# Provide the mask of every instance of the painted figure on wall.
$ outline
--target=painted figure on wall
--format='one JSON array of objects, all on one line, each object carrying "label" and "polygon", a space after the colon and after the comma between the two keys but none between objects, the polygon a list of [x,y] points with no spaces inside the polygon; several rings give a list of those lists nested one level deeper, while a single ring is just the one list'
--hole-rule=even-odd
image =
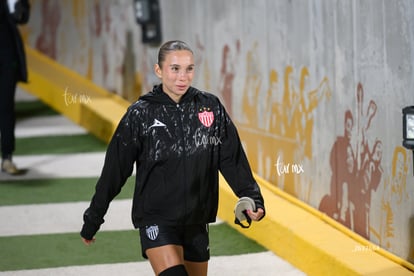
[{"label": "painted figure on wall", "polygon": [[371,229],[371,231],[377,239],[379,244],[383,247],[389,250],[392,249],[393,240],[399,241],[404,239],[403,235],[405,234],[400,231],[396,231],[400,228],[395,224],[397,223],[396,219],[401,209],[404,209],[409,200],[409,194],[407,188],[407,182],[409,159],[407,155],[407,150],[401,146],[394,148],[394,151],[392,161],[392,169],[391,176],[384,181],[381,203],[381,216],[379,227],[375,229]]},{"label": "painted figure on wall", "polygon": [[128,35],[128,31],[132,30],[133,38],[137,37],[137,28],[131,28],[129,19],[134,15],[131,11],[132,2],[103,0],[104,1],[83,1],[79,0],[69,1],[34,1],[34,8],[39,5],[40,13],[36,19],[41,26],[39,32],[29,33],[29,41],[33,41],[34,47],[41,52],[99,85],[110,91],[121,94],[123,79],[123,64]]},{"label": "painted figure on wall", "polygon": [[314,115],[317,108],[322,101],[330,99],[331,91],[327,77],[323,79],[317,87],[313,88],[308,87],[310,82],[310,74],[307,67],[301,67],[297,78],[293,66],[286,66],[283,75],[279,78],[278,72],[273,69],[269,71],[267,87],[260,74],[261,60],[256,57],[259,45],[256,41],[246,55],[246,80],[244,86],[242,100],[243,112],[242,116],[234,118],[240,126],[241,135],[246,142],[247,151],[258,174],[264,177],[286,192],[305,200],[309,199],[312,187],[312,181],[303,172],[304,164],[310,164],[313,157],[312,145],[313,141]]},{"label": "painted figure on wall", "polygon": [[[345,113],[344,132],[344,136],[338,137],[332,148],[330,162],[332,173],[330,189],[330,194],[325,195],[322,199],[319,205],[319,210],[327,214],[359,234],[368,239],[370,238],[370,222],[371,196],[372,192],[377,190],[382,178],[383,170],[381,165],[383,149],[382,141],[376,139],[372,146],[366,134],[371,126],[372,121],[376,114],[377,106],[375,102],[371,100],[365,113],[363,111],[363,103],[364,93],[362,85],[358,83],[357,90],[357,106],[356,125],[354,125],[354,116],[348,109]],[[356,127],[356,143],[352,143],[352,135],[354,126]]]},{"label": "painted figure on wall", "polygon": [[358,171],[358,175],[355,187],[352,187],[350,194],[350,202],[356,207],[352,213],[355,226],[353,230],[369,240],[370,236],[370,220],[371,198],[371,193],[377,190],[383,173],[381,165],[383,147],[381,141],[377,140],[374,145],[372,151],[367,149],[364,154],[364,158],[361,169]]},{"label": "painted figure on wall", "polygon": [[306,86],[308,82],[307,80],[310,76],[309,71],[306,67],[303,67],[301,71],[299,87],[299,96],[300,106],[298,107],[300,114],[299,118],[300,122],[297,123],[302,139],[299,140],[303,143],[300,148],[303,150],[303,154],[305,158],[312,159],[313,155],[312,146],[313,142],[314,116],[314,112],[318,106],[318,105],[324,98],[329,102],[331,95],[331,91],[326,77],[322,80],[317,88],[313,89],[307,89]]},{"label": "painted figure on wall", "polygon": [[42,17],[41,18],[41,28],[42,32],[37,38],[35,44],[37,49],[53,59],[57,59],[58,54],[57,51],[57,45],[58,41],[57,34],[58,28],[60,24],[61,18],[61,8],[58,2],[54,1],[44,0],[41,4]]},{"label": "painted figure on wall", "polygon": [[266,102],[271,103],[267,105],[267,110],[265,113],[265,119],[268,120],[266,124],[266,129],[271,133],[277,133],[281,135],[284,135],[286,131],[284,123],[280,118],[282,118],[284,112],[284,108],[282,100],[279,94],[279,76],[276,70],[272,69],[269,74],[269,85],[268,92],[266,98]]},{"label": "painted figure on wall", "polygon": [[248,51],[246,55],[246,74],[244,87],[243,94],[243,109],[244,117],[243,122],[252,127],[256,127],[258,122],[257,117],[258,99],[262,84],[262,74],[260,70],[260,60],[258,57],[258,44],[259,43],[255,42],[251,50]]},{"label": "painted figure on wall", "polygon": [[369,217],[371,202],[371,195],[372,191],[376,191],[380,182],[383,172],[381,165],[383,147],[381,141],[377,139],[371,148],[367,135],[367,131],[370,129],[372,121],[376,114],[377,106],[375,102],[371,100],[369,103],[365,113],[363,109],[364,99],[364,92],[362,84],[360,82],[357,87],[357,144],[356,152],[358,173],[357,178],[356,185],[351,187],[350,192],[350,201],[353,205],[355,209],[351,215],[354,222],[354,231],[368,239],[370,236],[370,222]]},{"label": "painted figure on wall", "polygon": [[232,103],[233,83],[235,76],[235,63],[237,59],[240,52],[240,42],[241,41],[237,40],[236,45],[236,51],[235,56],[233,53],[229,45],[225,44],[222,51],[222,59],[221,63],[222,63],[220,71],[219,88],[220,93],[223,98],[225,107],[226,107],[228,113],[232,116],[233,114],[232,107]]},{"label": "painted figure on wall", "polygon": [[344,136],[338,136],[332,148],[330,156],[330,165],[332,173],[330,185],[330,193],[324,196],[321,201],[319,206],[319,210],[325,213],[336,220],[337,220],[346,226],[352,229],[351,213],[349,201],[349,194],[350,184],[355,183],[356,175],[356,159],[353,151],[351,142],[352,132],[354,125],[354,121],[353,116],[350,110],[345,111],[344,130]]},{"label": "painted figure on wall", "polygon": [[199,86],[203,88],[204,90],[209,91],[211,90],[211,79],[209,65],[209,60],[205,57],[206,55],[206,48],[205,43],[203,43],[201,38],[204,35],[196,34],[195,43],[197,51],[197,56],[195,59],[195,63],[197,70],[201,70],[201,73],[197,74],[197,76],[195,80],[195,82],[199,83]]}]

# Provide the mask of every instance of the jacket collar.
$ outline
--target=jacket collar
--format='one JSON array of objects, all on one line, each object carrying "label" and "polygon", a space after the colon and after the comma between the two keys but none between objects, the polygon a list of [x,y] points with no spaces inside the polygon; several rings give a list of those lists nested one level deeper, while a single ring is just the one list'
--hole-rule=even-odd
[{"label": "jacket collar", "polygon": [[[164,104],[171,104],[176,105],[177,103],[172,100],[163,90],[162,88],[162,84],[158,84],[153,87],[153,90],[146,94],[142,96],[141,95],[141,99],[146,100],[152,102],[156,102]],[[181,97],[179,104],[181,104],[190,101],[198,92],[198,90],[193,87],[190,86],[186,93]]]}]

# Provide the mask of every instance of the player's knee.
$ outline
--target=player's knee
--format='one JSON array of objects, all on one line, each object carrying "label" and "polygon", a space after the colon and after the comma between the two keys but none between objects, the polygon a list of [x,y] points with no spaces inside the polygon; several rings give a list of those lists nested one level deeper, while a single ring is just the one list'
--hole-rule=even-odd
[{"label": "player's knee", "polygon": [[182,264],[180,265],[178,265],[168,268],[160,273],[159,272],[159,276],[188,276],[188,274],[186,270],[184,265]]}]

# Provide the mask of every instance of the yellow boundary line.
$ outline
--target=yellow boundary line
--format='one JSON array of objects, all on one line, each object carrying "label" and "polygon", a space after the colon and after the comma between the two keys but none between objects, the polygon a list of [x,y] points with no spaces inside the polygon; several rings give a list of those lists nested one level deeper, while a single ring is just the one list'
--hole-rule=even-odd
[{"label": "yellow boundary line", "polygon": [[117,95],[109,92],[78,74],[61,65],[30,47],[26,47],[26,51],[29,67],[29,83],[20,85],[23,89],[36,96],[56,110],[69,118],[76,123],[84,127],[93,134],[108,143],[121,117],[125,112],[130,103]]},{"label": "yellow boundary line", "polygon": [[261,244],[309,275],[413,275],[412,264],[382,249],[363,238],[312,207],[272,185],[260,177],[255,175],[264,195],[267,212],[265,219],[258,223],[253,223],[251,228],[245,230],[234,224],[234,215],[231,211],[235,204],[237,199],[223,178],[221,180],[219,217],[228,223],[238,231]]},{"label": "yellow boundary line", "polygon": [[[363,245],[363,248],[368,248],[372,249],[379,254],[408,269],[414,272],[414,264],[411,263],[385,250],[373,243],[367,240],[343,225],[333,219],[325,214],[294,197],[279,189],[272,185],[268,182],[263,179],[260,181],[262,186],[270,190],[276,195],[280,196],[295,205],[303,209],[308,212],[314,216],[327,223],[336,229]],[[256,176],[257,179],[261,177]]]},{"label": "yellow boundary line", "polygon": [[[220,175],[220,198],[219,217],[243,234],[256,241],[310,275],[413,275],[414,265],[384,250],[369,242],[327,216],[270,184],[255,174],[265,199],[267,213],[265,219],[258,223],[254,223],[248,230],[242,229],[233,223],[234,217],[233,208],[237,199],[223,178]],[[21,85],[23,89],[33,94],[56,110],[83,127],[104,141],[109,141],[121,117],[130,103],[115,95],[108,92],[70,70],[48,58],[27,46],[26,51],[28,58],[30,83]]]}]

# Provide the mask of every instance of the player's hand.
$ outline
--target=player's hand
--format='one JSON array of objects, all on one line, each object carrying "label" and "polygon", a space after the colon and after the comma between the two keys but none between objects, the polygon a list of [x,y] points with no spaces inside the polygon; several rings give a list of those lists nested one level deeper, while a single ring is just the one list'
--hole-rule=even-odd
[{"label": "player's hand", "polygon": [[96,239],[94,237],[92,240],[88,240],[82,237],[82,239],[83,243],[87,246],[89,246],[94,243]]},{"label": "player's hand", "polygon": [[258,208],[256,212],[255,212],[251,210],[247,210],[247,213],[250,218],[254,221],[257,221],[261,219],[264,215],[264,210],[262,208]]}]

